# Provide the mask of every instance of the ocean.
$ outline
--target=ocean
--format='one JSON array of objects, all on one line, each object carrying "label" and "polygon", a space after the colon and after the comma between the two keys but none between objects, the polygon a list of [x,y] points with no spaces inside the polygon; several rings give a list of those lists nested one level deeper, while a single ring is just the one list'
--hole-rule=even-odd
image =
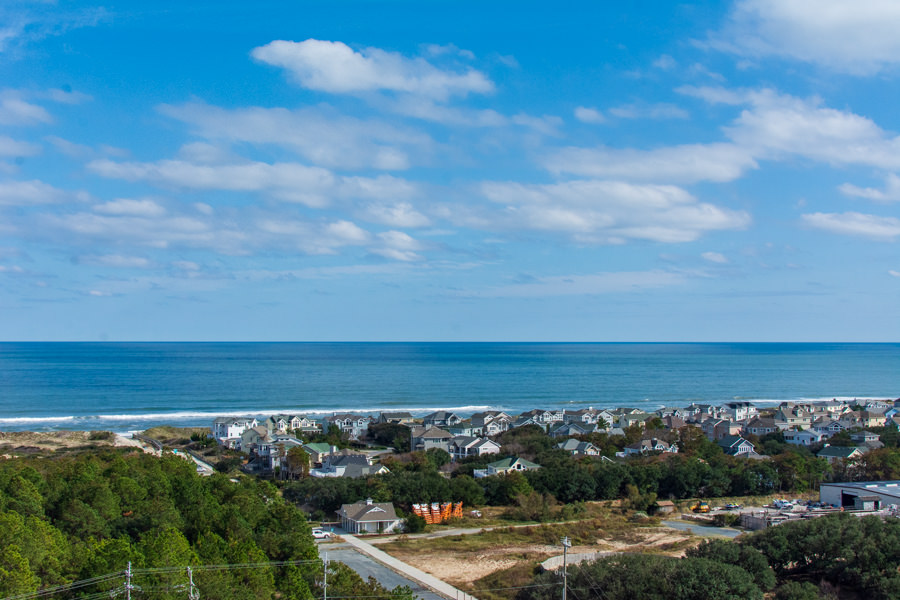
[{"label": "ocean", "polygon": [[0,430],[142,430],[156,425],[209,426],[214,417],[286,413],[322,416],[337,412],[409,411],[418,416],[444,408],[465,415],[493,408],[516,414],[533,408],[634,407],[652,411],[664,405],[684,406],[692,402],[721,404],[736,399],[761,403],[839,398],[895,398],[900,396],[900,344],[735,343],[0,343]]}]

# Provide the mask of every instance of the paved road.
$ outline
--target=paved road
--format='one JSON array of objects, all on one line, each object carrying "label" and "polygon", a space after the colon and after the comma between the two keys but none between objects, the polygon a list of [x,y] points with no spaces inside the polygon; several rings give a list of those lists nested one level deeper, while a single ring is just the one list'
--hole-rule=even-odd
[{"label": "paved road", "polygon": [[701,536],[718,536],[731,538],[735,538],[745,532],[741,530],[725,527],[708,526],[692,522],[682,521],[662,521],[663,525],[671,528],[683,531],[689,531]]},{"label": "paved road", "polygon": [[324,556],[327,551],[327,560],[342,562],[358,573],[364,580],[371,576],[375,578],[380,584],[389,589],[399,586],[409,586],[417,597],[423,600],[445,600],[444,598],[416,582],[401,575],[352,548],[344,548],[326,549],[323,545],[320,549],[320,556]]}]

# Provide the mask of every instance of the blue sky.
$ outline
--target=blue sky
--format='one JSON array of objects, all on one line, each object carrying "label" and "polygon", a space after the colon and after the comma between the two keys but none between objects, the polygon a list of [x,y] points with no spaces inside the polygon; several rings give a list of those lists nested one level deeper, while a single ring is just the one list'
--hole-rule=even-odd
[{"label": "blue sky", "polygon": [[0,340],[287,340],[896,341],[900,332],[900,89],[900,4],[890,0],[746,0],[735,2],[577,2],[359,1],[53,2],[9,0],[0,5]]}]

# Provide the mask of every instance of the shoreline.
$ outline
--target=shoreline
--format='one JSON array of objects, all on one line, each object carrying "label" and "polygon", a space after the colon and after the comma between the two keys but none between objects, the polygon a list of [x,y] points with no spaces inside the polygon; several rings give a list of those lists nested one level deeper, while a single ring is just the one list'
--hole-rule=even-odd
[{"label": "shoreline", "polygon": [[[383,412],[409,412],[413,417],[420,418],[437,411],[452,412],[466,419],[474,413],[493,410],[511,413],[501,405],[473,405],[434,407],[402,407],[390,406],[374,408],[305,409],[294,407],[271,408],[267,409],[251,408],[246,410],[202,411],[178,410],[156,413],[4,417],[0,416],[0,433],[27,432],[39,433],[107,431],[124,436],[159,426],[183,427],[210,427],[214,419],[221,417],[248,417],[262,418],[278,414],[307,415],[319,420],[327,416],[346,413],[364,416],[375,416]],[[761,407],[773,408],[785,402],[800,404],[811,404],[836,401],[846,403],[876,401],[895,401],[896,397],[889,395],[866,395],[862,396],[833,396],[810,398],[756,399],[738,396],[731,399],[714,402],[702,402],[695,400],[684,400],[666,403],[654,402],[648,406],[649,401],[626,403],[616,405],[605,403],[550,403],[541,407],[539,400],[531,407],[547,410],[577,410],[591,408],[599,410],[612,410],[625,406],[651,412],[666,407],[682,407],[692,404],[722,406],[730,402],[748,402]]]}]

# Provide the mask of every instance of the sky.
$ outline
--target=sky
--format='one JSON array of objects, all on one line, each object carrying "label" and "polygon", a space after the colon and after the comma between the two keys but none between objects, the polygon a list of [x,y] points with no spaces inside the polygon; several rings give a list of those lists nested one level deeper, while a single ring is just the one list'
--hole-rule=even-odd
[{"label": "sky", "polygon": [[771,341],[896,342],[900,336],[900,4],[894,0],[782,0],[605,2],[298,0],[148,2],[4,0],[0,5],[0,340],[43,341]]}]

